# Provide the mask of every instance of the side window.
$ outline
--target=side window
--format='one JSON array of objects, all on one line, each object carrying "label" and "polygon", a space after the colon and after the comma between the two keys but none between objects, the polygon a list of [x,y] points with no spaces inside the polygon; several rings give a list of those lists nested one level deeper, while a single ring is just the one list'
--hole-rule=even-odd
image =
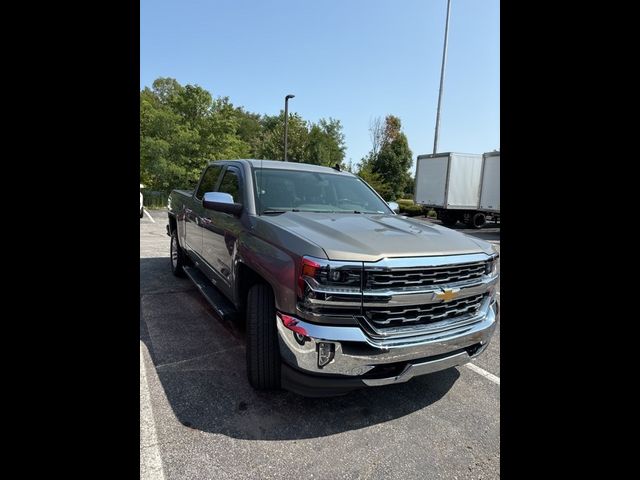
[{"label": "side window", "polygon": [[202,200],[204,193],[209,192],[213,192],[220,173],[222,169],[222,165],[211,165],[205,173],[196,193],[196,199]]},{"label": "side window", "polygon": [[238,173],[235,169],[228,169],[225,173],[219,188],[218,191],[230,194],[232,196],[235,203],[242,203],[242,199],[240,187],[240,183]]}]

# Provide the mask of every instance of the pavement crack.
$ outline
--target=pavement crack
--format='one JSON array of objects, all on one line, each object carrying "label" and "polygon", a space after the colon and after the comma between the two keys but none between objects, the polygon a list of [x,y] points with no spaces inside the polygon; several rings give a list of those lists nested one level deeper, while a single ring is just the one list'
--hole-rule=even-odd
[{"label": "pavement crack", "polygon": [[236,349],[242,347],[242,345],[236,345],[236,346],[220,350],[206,354],[178,361],[161,364],[156,366],[156,370],[163,369],[167,367],[172,367],[176,365],[201,359]]}]

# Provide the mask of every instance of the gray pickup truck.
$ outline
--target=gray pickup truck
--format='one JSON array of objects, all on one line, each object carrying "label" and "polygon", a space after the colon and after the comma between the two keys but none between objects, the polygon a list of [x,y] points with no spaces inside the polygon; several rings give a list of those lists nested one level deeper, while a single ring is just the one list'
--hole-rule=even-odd
[{"label": "gray pickup truck", "polygon": [[356,388],[405,382],[413,377],[467,363],[486,349],[497,323],[498,309],[495,292],[499,276],[498,252],[489,243],[440,226],[399,216],[369,185],[351,173],[314,165],[262,160],[213,161],[205,169],[195,191],[175,190],[170,194],[167,231],[170,238],[171,269],[176,276],[189,276],[222,318],[246,322],[246,370],[252,387],[263,390],[283,388],[307,396],[327,396],[345,393]]}]

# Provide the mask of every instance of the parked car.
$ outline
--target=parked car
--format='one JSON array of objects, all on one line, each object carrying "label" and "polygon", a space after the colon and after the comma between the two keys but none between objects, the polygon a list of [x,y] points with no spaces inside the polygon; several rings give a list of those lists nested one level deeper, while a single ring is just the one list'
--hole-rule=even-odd
[{"label": "parked car", "polygon": [[400,216],[371,187],[354,174],[327,167],[288,162],[250,160],[211,162],[204,170],[196,190],[175,190],[170,194],[167,233],[170,237],[170,264],[174,275],[190,277],[221,317],[246,322],[246,367],[250,385],[261,390],[283,388],[308,396],[338,395],[356,388],[402,383],[418,376],[464,364],[482,353],[490,342],[498,317],[496,286],[499,277],[498,254],[488,242],[436,225]]},{"label": "parked car", "polygon": [[[144,211],[143,208],[143,195],[141,190],[140,193],[140,218],[143,218]],[[140,184],[140,189],[144,188],[142,184]]]}]

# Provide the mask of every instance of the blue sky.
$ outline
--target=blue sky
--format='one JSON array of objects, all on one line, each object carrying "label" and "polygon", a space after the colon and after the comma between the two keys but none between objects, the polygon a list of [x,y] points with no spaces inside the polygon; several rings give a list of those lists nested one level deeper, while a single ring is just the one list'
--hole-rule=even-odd
[{"label": "blue sky", "polygon": [[[346,160],[356,163],[370,150],[369,123],[373,117],[394,114],[400,118],[414,156],[432,152],[446,7],[445,0],[141,0],[140,86],[149,86],[159,76],[176,78],[181,84],[199,84],[216,96],[229,96],[233,104],[261,114],[277,114],[283,107],[285,94],[297,95],[289,104],[290,110],[311,121],[331,117],[342,120],[347,145]],[[438,151],[481,153],[499,148],[499,0],[452,0],[449,44]]]}]

